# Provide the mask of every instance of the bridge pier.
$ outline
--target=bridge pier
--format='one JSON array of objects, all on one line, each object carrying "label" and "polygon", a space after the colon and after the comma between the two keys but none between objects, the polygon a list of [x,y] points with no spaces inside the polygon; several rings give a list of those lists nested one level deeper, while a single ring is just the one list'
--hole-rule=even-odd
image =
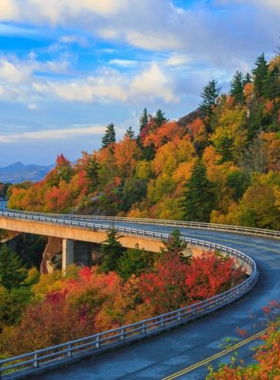
[{"label": "bridge pier", "polygon": [[77,263],[89,266],[92,264],[92,244],[87,242],[81,241],[76,241],[69,239],[63,239],[62,242],[62,270],[64,273],[67,269],[67,266],[74,263]]}]

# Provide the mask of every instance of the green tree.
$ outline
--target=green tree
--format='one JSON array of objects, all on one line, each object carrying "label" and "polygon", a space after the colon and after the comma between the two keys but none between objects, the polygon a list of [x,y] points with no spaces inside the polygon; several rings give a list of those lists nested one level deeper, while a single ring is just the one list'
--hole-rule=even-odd
[{"label": "green tree", "polygon": [[231,82],[230,94],[234,99],[236,103],[239,103],[244,104],[244,87],[245,81],[244,83],[244,78],[243,74],[239,71],[237,71],[233,78]]},{"label": "green tree", "polygon": [[0,250],[0,284],[4,287],[9,290],[21,286],[27,277],[27,269],[23,266],[22,261],[16,253],[9,249],[7,245],[3,245]]},{"label": "green tree", "polygon": [[118,266],[118,262],[121,257],[122,257],[124,253],[124,249],[120,242],[118,240],[117,231],[114,226],[112,226],[107,233],[107,238],[104,242],[101,247],[101,253],[104,255],[100,269],[102,272],[107,273],[111,271],[116,271]]},{"label": "green tree", "polygon": [[139,122],[139,128],[140,132],[144,129],[148,122],[149,121],[148,116],[147,108],[145,107],[140,117]]},{"label": "green tree", "polygon": [[265,82],[264,80],[263,93],[264,97],[273,101],[275,106],[277,98],[279,98],[280,94],[280,73],[279,68],[276,66],[268,71]]},{"label": "green tree", "polygon": [[111,144],[116,142],[116,138],[115,127],[113,123],[110,123],[106,128],[104,136],[102,138],[102,149],[106,147]]},{"label": "green tree", "polygon": [[190,261],[191,257],[190,255],[186,255],[185,256],[184,251],[187,247],[187,242],[186,242],[182,239],[180,231],[176,229],[169,235],[168,239],[163,241],[164,247],[165,248],[161,248],[161,253],[166,254],[171,254],[175,256],[179,256],[182,262],[187,263],[191,262]]},{"label": "green tree", "polygon": [[254,78],[253,79],[255,93],[256,93],[257,97],[261,97],[264,95],[265,91],[265,84],[267,79],[268,71],[268,65],[264,54],[262,54],[256,59],[255,64],[256,68],[253,71]]},{"label": "green tree", "polygon": [[158,109],[153,119],[157,126],[158,127],[162,126],[164,123],[168,121],[168,119],[164,117],[165,113],[163,112],[159,109]]},{"label": "green tree", "polygon": [[214,107],[215,107],[217,102],[217,98],[219,97],[221,91],[221,87],[217,87],[218,83],[216,80],[212,80],[204,87],[203,91],[200,96],[203,98],[201,105],[200,103],[200,108],[207,116],[211,116],[213,112]]},{"label": "green tree", "polygon": [[95,156],[89,156],[85,166],[86,174],[86,176],[85,176],[89,182],[88,192],[91,193],[95,192],[97,189],[98,184],[99,186],[99,176],[100,166]]},{"label": "green tree", "polygon": [[215,197],[213,190],[213,185],[208,179],[205,165],[201,161],[197,161],[194,166],[192,170],[192,174],[189,180],[186,182],[181,203],[182,210],[185,220],[195,221],[202,222],[210,222],[210,212],[214,209]]},{"label": "green tree", "polygon": [[131,125],[127,130],[125,134],[125,138],[134,139],[135,135],[134,130],[133,132]]},{"label": "green tree", "polygon": [[146,271],[153,266],[155,260],[156,254],[148,252],[143,249],[139,249],[137,244],[135,248],[127,249],[120,259],[119,259],[117,267],[117,271],[124,280],[128,280],[133,274],[137,276]]}]

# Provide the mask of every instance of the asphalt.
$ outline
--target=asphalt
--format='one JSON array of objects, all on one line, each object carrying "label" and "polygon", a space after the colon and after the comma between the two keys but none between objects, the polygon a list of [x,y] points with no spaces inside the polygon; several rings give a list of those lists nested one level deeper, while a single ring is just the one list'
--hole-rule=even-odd
[{"label": "asphalt", "polygon": [[[93,357],[76,364],[33,377],[33,379],[48,380],[117,380],[124,379],[129,380],[136,379],[143,380],[162,379],[186,368],[223,350],[225,346],[225,340],[232,339],[233,344],[243,339],[238,333],[237,328],[247,329],[247,337],[264,329],[267,321],[262,308],[273,300],[280,300],[280,242],[272,239],[221,232],[180,228],[182,236],[197,238],[222,244],[238,249],[247,254],[256,261],[260,274],[259,282],[250,293],[233,304],[215,313],[163,334],[102,355]],[[208,372],[207,366],[202,366],[197,369],[175,378],[181,379],[200,380],[205,378]],[[261,341],[255,341],[237,350],[239,357],[250,363],[254,361],[251,348]],[[162,226],[143,225],[135,227],[153,231],[170,232],[175,228]],[[231,353],[211,363],[216,369],[220,362],[229,362],[233,354]],[[115,223],[115,225],[123,225],[123,223]]]}]

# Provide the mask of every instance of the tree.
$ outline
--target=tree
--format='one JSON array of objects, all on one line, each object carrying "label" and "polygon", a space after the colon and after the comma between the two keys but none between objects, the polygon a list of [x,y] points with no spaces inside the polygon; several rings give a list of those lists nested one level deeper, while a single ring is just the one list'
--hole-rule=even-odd
[{"label": "tree", "polygon": [[87,161],[85,165],[86,175],[85,173],[85,178],[89,181],[88,192],[91,193],[92,193],[97,190],[97,187],[99,183],[99,174],[100,166],[95,156],[92,155],[87,157]]},{"label": "tree", "polygon": [[163,112],[159,109],[158,109],[153,119],[157,126],[160,127],[166,122],[169,120],[163,116],[166,114]]},{"label": "tree", "polygon": [[148,115],[147,108],[145,107],[139,120],[139,128],[140,132],[143,130],[148,122],[149,118],[148,120]]},{"label": "tree", "polygon": [[209,222],[210,218],[210,214],[214,207],[215,196],[213,190],[213,185],[208,179],[205,165],[201,161],[197,161],[194,166],[192,170],[192,174],[190,179],[186,182],[185,186],[185,190],[183,194],[181,205],[182,210],[185,220],[188,220],[202,222]]},{"label": "tree", "polygon": [[106,128],[104,136],[102,138],[102,149],[110,145],[111,144],[116,142],[116,138],[115,127],[113,123],[110,123]]},{"label": "tree", "polygon": [[100,267],[100,271],[107,273],[110,271],[116,271],[118,266],[118,262],[121,257],[123,256],[124,250],[124,249],[118,240],[117,231],[114,227],[115,226],[112,226],[107,233],[107,238],[104,242],[101,247],[101,253],[104,255],[102,263]]},{"label": "tree", "polygon": [[243,74],[239,71],[237,71],[232,80],[231,83],[230,95],[233,97],[234,97],[235,102],[238,103],[244,104],[244,84],[245,86],[244,78]]},{"label": "tree", "polygon": [[11,291],[12,288],[16,288],[23,284],[24,281],[27,277],[27,271],[18,255],[9,249],[7,245],[3,245],[0,251],[0,285]]},{"label": "tree", "polygon": [[268,65],[264,54],[262,54],[256,59],[255,64],[256,68],[253,71],[254,79],[253,79],[255,94],[256,92],[257,97],[261,97],[264,95],[265,89],[265,85],[267,77],[268,71]]},{"label": "tree", "polygon": [[142,273],[146,271],[153,266],[156,255],[150,252],[148,252],[143,249],[139,249],[137,244],[135,248],[127,249],[123,256],[119,259],[118,264],[117,272],[124,280],[128,280],[134,273],[137,277]]},{"label": "tree", "polygon": [[185,263],[189,263],[190,261],[191,256],[190,255],[186,256],[184,254],[184,250],[185,250],[187,246],[187,242],[186,242],[181,238],[181,234],[179,230],[175,229],[169,236],[167,240],[163,241],[164,247],[165,248],[161,248],[161,253],[164,254],[170,254],[175,256],[176,257],[180,257],[181,261]]},{"label": "tree", "polygon": [[132,139],[134,139],[135,136],[134,131],[133,132],[131,125],[127,130],[125,136],[125,138]]},{"label": "tree", "polygon": [[219,97],[221,91],[221,87],[217,87],[218,82],[216,80],[212,80],[204,87],[203,91],[200,96],[203,98],[201,105],[200,103],[200,108],[207,116],[211,116],[213,112],[213,108],[215,107],[217,102],[217,98]]}]

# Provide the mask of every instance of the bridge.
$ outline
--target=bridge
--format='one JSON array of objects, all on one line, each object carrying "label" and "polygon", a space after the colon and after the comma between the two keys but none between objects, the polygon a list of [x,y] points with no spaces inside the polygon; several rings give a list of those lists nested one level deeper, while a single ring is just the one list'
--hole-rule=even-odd
[{"label": "bridge", "polygon": [[[181,309],[168,315],[161,316],[151,320],[141,321],[135,326],[124,327],[115,331],[115,339],[110,338],[115,346],[124,345],[148,335],[153,335],[175,326],[183,324],[180,328],[165,335],[157,336],[151,340],[103,356],[96,361],[86,362],[44,375],[40,374],[39,379],[80,379],[81,369],[89,374],[87,379],[130,379],[176,378],[180,376],[191,379],[202,379],[206,369],[202,366],[192,365],[202,359],[206,359],[215,353],[220,352],[219,343],[226,337],[238,338],[237,327],[249,330],[251,335],[257,334],[264,328],[262,308],[271,300],[277,299],[280,285],[279,272],[280,265],[279,232],[249,228],[198,223],[155,220],[100,217],[84,217],[27,213],[5,210],[0,213],[0,228],[8,225],[8,221],[12,222],[9,228],[15,230],[15,222],[25,221],[25,225],[35,225],[22,232],[34,232],[33,228],[43,226],[46,235],[50,232],[49,226],[60,229],[60,238],[71,240],[74,235],[64,235],[66,229],[75,231],[75,237],[82,241],[81,237],[86,230],[95,234],[104,233],[112,221],[123,237],[138,239],[143,243],[157,240],[157,245],[175,228],[179,228],[183,237],[193,246],[214,249],[220,249],[233,255],[244,262],[250,269],[250,276],[241,287],[190,308]],[[66,364],[78,360],[82,357],[90,357],[106,349],[105,333],[85,338],[79,343],[87,349],[81,356],[72,354],[78,342],[68,342],[67,346],[52,348],[48,351],[33,353],[26,357],[33,373],[55,367],[60,362]],[[191,325],[185,325],[189,321],[218,310],[219,313],[212,314]],[[261,275],[260,279],[254,290],[248,293],[256,283],[258,276],[254,261],[250,258],[256,259]],[[40,361],[39,356],[47,358],[49,354],[51,359],[50,367]],[[246,294],[243,298],[226,309],[222,307]],[[56,348],[60,353],[55,358],[53,353]],[[21,378],[6,375],[2,378]],[[255,320],[249,321],[253,314]],[[232,247],[224,246],[225,242]],[[135,337],[136,330],[140,333]]]}]

